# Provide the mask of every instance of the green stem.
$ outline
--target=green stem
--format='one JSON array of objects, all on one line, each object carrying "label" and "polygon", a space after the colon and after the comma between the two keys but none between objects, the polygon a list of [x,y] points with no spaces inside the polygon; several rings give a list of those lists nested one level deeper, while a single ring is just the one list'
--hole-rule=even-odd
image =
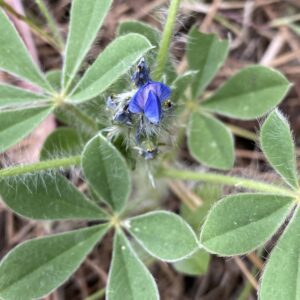
[{"label": "green stem", "polygon": [[20,14],[13,9],[15,8],[12,7],[3,0],[0,0],[0,7],[1,7],[9,13],[11,14],[18,19],[26,23],[34,33],[49,44],[54,48],[60,53],[64,50],[60,47],[60,46],[54,39],[45,32],[39,28],[39,26],[35,24],[32,20],[25,16]]},{"label": "green stem", "polygon": [[81,156],[79,155],[77,156],[73,156],[65,158],[50,160],[43,161],[31,164],[15,166],[3,169],[0,170],[0,180],[7,177],[16,176],[28,173],[32,173],[45,170],[52,169],[57,169],[66,167],[70,167],[76,165],[80,165],[81,161]]},{"label": "green stem", "polygon": [[179,8],[180,0],[171,0],[170,6],[169,7],[167,20],[164,29],[162,37],[160,44],[160,47],[157,56],[156,64],[156,68],[154,77],[156,80],[160,80],[164,72],[164,70],[167,60],[169,52],[169,48],[172,37],[176,19],[177,12]]},{"label": "green stem", "polygon": [[105,294],[105,288],[103,288],[86,298],[84,299],[87,300],[98,300],[102,299]]},{"label": "green stem", "polygon": [[62,37],[60,33],[57,25],[52,15],[50,14],[48,9],[43,0],[35,0],[35,1],[38,6],[40,10],[44,16],[50,29],[51,30],[54,37],[61,49],[64,49],[64,42]]},{"label": "green stem", "polygon": [[233,134],[240,137],[245,138],[254,142],[259,142],[259,140],[258,136],[254,133],[250,131],[234,125],[230,124],[225,124],[230,130]]},{"label": "green stem", "polygon": [[280,194],[285,195],[291,197],[297,197],[296,193],[286,188],[282,188],[274,185],[253,180],[244,178],[207,172],[208,173],[202,173],[193,171],[183,170],[169,168],[167,169],[162,169],[156,174],[160,177],[165,177],[175,179],[186,180],[201,181],[205,182],[225,185],[245,188],[246,189],[258,191],[262,192]]}]

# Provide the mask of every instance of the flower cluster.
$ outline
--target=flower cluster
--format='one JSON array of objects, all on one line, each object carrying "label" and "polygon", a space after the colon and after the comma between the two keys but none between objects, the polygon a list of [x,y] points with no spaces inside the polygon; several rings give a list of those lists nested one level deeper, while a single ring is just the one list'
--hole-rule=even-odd
[{"label": "flower cluster", "polygon": [[140,155],[147,160],[154,159],[158,153],[158,142],[159,136],[165,128],[164,120],[173,106],[169,99],[171,94],[171,89],[161,82],[153,81],[150,77],[150,71],[144,58],[142,58],[137,65],[136,69],[131,79],[137,89],[133,92],[128,92],[118,95],[112,95],[107,99],[106,108],[112,112],[112,121],[119,131],[126,130],[126,134],[129,138],[130,144],[133,148],[138,150]]}]

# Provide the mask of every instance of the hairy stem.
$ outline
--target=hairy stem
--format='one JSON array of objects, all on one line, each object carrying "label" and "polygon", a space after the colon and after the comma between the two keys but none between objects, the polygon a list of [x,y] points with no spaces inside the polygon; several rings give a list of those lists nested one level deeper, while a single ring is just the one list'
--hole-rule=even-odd
[{"label": "hairy stem", "polygon": [[44,0],[35,0],[35,1],[41,12],[44,16],[51,31],[57,43],[60,47],[62,49],[64,49],[64,42],[62,37],[59,31],[57,24],[54,19],[52,15],[50,14],[48,9],[44,2]]},{"label": "hairy stem", "polygon": [[241,187],[247,189],[252,190],[269,193],[280,194],[292,197],[297,197],[296,193],[291,190],[270,184],[254,180],[238,177],[220,174],[207,172],[208,173],[202,173],[193,171],[185,170],[181,170],[169,168],[161,169],[157,175],[160,177],[165,177],[175,179],[187,180],[200,181],[211,183],[226,185],[230,186]]},{"label": "hairy stem", "polygon": [[169,48],[171,40],[173,35],[174,27],[176,19],[177,12],[179,8],[180,0],[171,0],[170,6],[169,7],[167,20],[164,29],[157,57],[156,64],[156,68],[154,77],[156,80],[160,80],[163,74],[164,70],[167,60],[169,52]]},{"label": "hairy stem", "polygon": [[80,165],[81,161],[81,156],[79,155],[77,156],[72,156],[70,157],[43,161],[31,164],[15,166],[3,169],[0,170],[0,180],[7,177],[16,176],[28,173],[32,173],[45,170],[62,168],[69,167],[77,165]]},{"label": "hairy stem", "polygon": [[256,143],[257,142],[259,142],[259,140],[258,136],[254,133],[250,131],[237,126],[230,124],[226,124],[225,122],[225,124],[230,130],[234,135],[250,140]]}]

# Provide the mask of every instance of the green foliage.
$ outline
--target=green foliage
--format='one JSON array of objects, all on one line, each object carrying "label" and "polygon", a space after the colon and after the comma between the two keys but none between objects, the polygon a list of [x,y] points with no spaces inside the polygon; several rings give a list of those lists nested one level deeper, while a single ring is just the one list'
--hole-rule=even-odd
[{"label": "green foliage", "polygon": [[54,289],[64,282],[79,266],[98,241],[100,240],[107,230],[107,225],[100,225],[88,228],[28,241],[18,246],[5,257],[0,266],[0,297],[6,299],[14,300],[40,298],[48,294]]},{"label": "green foliage", "polygon": [[222,115],[245,120],[253,119],[262,116],[279,104],[286,94],[290,87],[289,81],[279,72],[263,66],[251,66],[245,68],[239,72],[224,84],[217,92],[207,99],[202,105],[204,108]]},{"label": "green foliage", "polygon": [[49,83],[55,91],[59,92],[61,88],[61,83],[62,71],[58,69],[54,69],[56,70],[52,70],[46,73],[46,79],[47,79]]},{"label": "green foliage", "polygon": [[126,162],[115,147],[110,143],[100,134],[92,139],[86,146],[83,153],[82,166],[87,181],[102,200],[110,205],[114,211],[119,212],[124,208],[131,189],[130,187],[131,183],[129,172]]},{"label": "green foliage", "polygon": [[273,250],[263,274],[259,295],[261,300],[267,300],[271,299],[282,300],[291,299],[289,300],[299,299],[300,292],[298,283],[299,281],[299,257],[300,241],[298,237],[300,229],[300,221],[299,208],[298,208],[285,231]]},{"label": "green foliage", "polygon": [[45,96],[41,94],[35,93],[9,85],[4,84],[0,84],[0,107],[10,107],[14,105],[20,104],[21,105],[37,102],[37,104],[43,104],[43,101],[46,101]]},{"label": "green foliage", "polygon": [[126,300],[139,299],[152,300],[159,299],[158,291],[155,282],[153,278],[147,269],[136,255],[123,232],[119,231],[115,234],[113,250],[113,254],[108,283],[107,299],[112,300]]},{"label": "green foliage", "polygon": [[[150,67],[155,64],[155,60],[159,47],[161,36],[162,33],[157,29],[145,23],[137,21],[123,21],[119,26],[117,31],[118,35],[122,35],[131,33],[135,33],[140,34],[146,37],[155,48],[151,52],[147,57]],[[176,79],[177,75],[169,55],[166,65],[165,70],[166,81],[169,85]]]},{"label": "green foliage", "polygon": [[223,41],[219,40],[217,36],[213,34],[205,34],[200,32],[194,27],[189,33],[187,51],[187,56],[190,69],[197,71],[192,82],[192,93],[193,97],[199,96],[211,81],[214,77],[221,66],[224,62],[228,55],[229,45],[228,41]]},{"label": "green foliage", "polygon": [[219,121],[213,117],[201,113],[195,112],[191,115],[188,127],[188,147],[193,157],[197,160],[210,167],[222,169],[229,169],[233,166],[234,160],[234,144],[232,135],[228,129]]},{"label": "green foliage", "polygon": [[188,71],[182,75],[177,77],[172,86],[172,92],[171,99],[176,102],[182,99],[186,100],[188,98],[184,95],[187,88],[188,88],[196,73],[195,71]]},{"label": "green foliage", "polygon": [[191,276],[197,276],[205,274],[207,272],[209,265],[210,258],[210,254],[206,251],[202,249],[199,249],[189,257],[174,263],[173,265],[176,270],[181,273]]},{"label": "green foliage", "polygon": [[145,250],[149,252],[153,256],[166,261],[174,261],[179,260],[189,255],[197,249],[197,240],[193,231],[178,215],[163,211],[155,211],[129,219],[126,224],[127,228],[130,232],[137,240]]},{"label": "green foliage", "polygon": [[131,33],[135,33],[140,34],[144,36],[149,40],[152,45],[158,47],[161,33],[158,30],[151,26],[145,23],[131,20],[132,21],[127,21],[121,22],[117,30],[117,34],[119,35],[123,35]]},{"label": "green foliage", "polygon": [[110,7],[112,2],[111,0],[87,0],[83,1],[79,0],[74,0],[72,3],[70,25],[67,43],[65,53],[65,58],[63,72],[63,79],[64,87],[67,88],[75,76],[80,67],[85,56],[89,50],[99,30]]},{"label": "green foliage", "polygon": [[206,249],[210,252],[225,256],[230,255],[237,255],[249,252],[262,245],[274,234],[287,216],[293,205],[293,199],[289,197],[277,195],[257,194],[238,194],[226,197],[214,206],[208,215],[201,232],[200,241]]},{"label": "green foliage", "polygon": [[48,107],[44,108],[35,108],[13,111],[4,112],[0,112],[0,142],[1,140],[0,148],[0,152],[3,152],[21,140],[25,137],[34,129],[51,113],[52,109]]},{"label": "green foliage", "polygon": [[51,133],[47,138],[40,153],[40,159],[43,160],[51,159],[55,157],[64,157],[81,154],[84,146],[88,139],[88,137],[80,133],[73,128],[61,127]]},{"label": "green foliage", "polygon": [[6,181],[4,180],[0,181],[0,194],[7,205],[18,214],[33,219],[48,220],[71,219],[100,219],[106,218],[106,214],[97,206],[91,202],[81,193],[64,177],[58,174],[54,176],[41,173],[37,173],[20,180],[17,178],[13,178]]},{"label": "green foliage", "polygon": [[[174,156],[163,155],[158,151],[157,163],[143,162],[136,157],[144,145],[136,143],[134,148],[131,141],[138,138],[138,130],[129,124],[125,131],[122,122],[117,122],[109,109],[105,110],[105,98],[116,90],[125,92],[123,101],[118,102],[117,112],[127,112],[126,106],[134,91],[128,82],[130,68],[145,54],[154,74],[172,87],[171,100],[176,104],[170,114],[175,116],[171,131],[160,125],[148,124],[149,130],[140,134],[148,137],[144,157],[158,145],[167,149],[174,133],[179,144],[183,140],[186,127],[190,153],[198,161],[208,167],[229,171],[234,165],[234,142],[232,132],[213,113],[242,120],[255,119],[264,115],[278,105],[290,87],[288,80],[278,72],[262,66],[246,67],[230,79],[217,91],[206,98],[202,94],[211,82],[228,55],[229,43],[218,39],[215,35],[200,33],[193,27],[189,34],[186,55],[189,67],[183,75],[177,75],[171,62],[170,39],[174,32],[174,24],[179,0],[173,0],[162,40],[160,31],[144,23],[129,20],[120,24],[117,38],[105,48],[87,70],[83,70],[84,60],[111,6],[111,0],[73,0],[72,4],[70,28],[64,55],[62,70],[53,70],[44,75],[33,62],[19,35],[5,14],[0,9],[0,69],[33,84],[36,89],[31,91],[0,83],[0,151],[3,152],[26,136],[54,110],[58,119],[71,128],[58,128],[48,136],[40,154],[41,162],[27,166],[17,166],[0,170],[0,194],[7,206],[21,216],[39,220],[78,220],[109,223],[29,241],[18,246],[5,257],[0,265],[0,299],[40,299],[67,280],[110,227],[114,227],[114,244],[107,291],[107,300],[159,299],[156,283],[136,253],[144,253],[160,260],[173,262],[175,270],[192,276],[204,274],[208,268],[210,252],[226,256],[246,253],[264,244],[290,216],[294,206],[299,204],[298,177],[293,139],[287,120],[277,111],[272,112],[263,124],[260,139],[263,152],[272,166],[290,187],[286,188],[262,182],[222,174],[191,172],[179,169],[171,174],[178,145],[172,145]],[[127,161],[134,172],[136,165],[153,180],[161,173],[180,179],[204,180],[210,184],[201,191],[193,190],[205,203],[193,211],[182,205],[180,213],[183,218],[171,212],[160,211],[160,203],[128,202],[131,191],[131,178]],[[297,236],[300,219],[298,209],[272,253],[262,280],[261,299],[297,299],[298,254],[299,248]],[[45,171],[46,169],[68,167],[80,163],[88,190],[82,194],[62,173]],[[214,202],[221,197],[221,191],[211,183],[241,187],[254,192],[227,196],[213,206]],[[132,193],[147,201],[142,178],[133,185]],[[170,136],[157,140],[155,134],[166,130]],[[132,125],[141,115],[131,116]],[[163,108],[163,114],[168,114],[169,106]],[[90,201],[86,195],[92,195],[95,202]],[[200,234],[201,245],[194,233]],[[204,218],[212,206],[205,222]],[[131,236],[126,238],[125,231]]]},{"label": "green foliage", "polygon": [[273,167],[292,188],[297,189],[299,188],[297,176],[296,163],[296,158],[293,139],[288,123],[284,116],[278,111],[273,111],[268,117],[264,123],[261,129],[260,140],[262,149],[265,155],[269,162]]},{"label": "green foliage", "polygon": [[201,227],[205,219],[208,212],[211,208],[215,202],[221,198],[222,192],[220,188],[216,184],[215,186],[211,184],[207,184],[205,185],[201,185],[195,189],[195,193],[203,200],[203,203],[194,209],[189,208],[186,204],[182,204],[180,210],[180,214],[183,219],[193,228],[196,233],[200,232]]},{"label": "green foliage", "polygon": [[102,52],[93,64],[87,71],[71,93],[70,100],[77,102],[81,102],[92,98],[102,93],[114,82],[122,75],[127,72],[132,64],[136,63],[139,58],[149,50],[152,48],[152,47],[148,40],[142,36],[137,34],[130,34],[116,38],[103,52]]},{"label": "green foliage", "polygon": [[49,91],[51,88],[43,75],[36,65],[33,62],[24,44],[20,38],[16,30],[2,10],[0,8],[0,22],[1,26],[0,43],[0,69],[5,71],[11,74],[21,78]]}]

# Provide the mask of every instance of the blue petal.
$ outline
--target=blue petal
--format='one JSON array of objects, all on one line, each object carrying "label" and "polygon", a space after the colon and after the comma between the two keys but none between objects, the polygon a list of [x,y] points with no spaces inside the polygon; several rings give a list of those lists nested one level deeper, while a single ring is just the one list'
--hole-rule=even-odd
[{"label": "blue petal", "polygon": [[133,113],[142,113],[143,111],[144,102],[143,97],[143,91],[141,87],[134,95],[131,99],[129,103],[129,105],[128,110]]},{"label": "blue petal", "polygon": [[171,93],[171,89],[167,86],[161,83],[160,84],[160,101],[163,102],[170,97]]},{"label": "blue petal", "polygon": [[171,93],[171,89],[167,86],[160,82],[150,81],[149,84],[148,89],[153,91],[157,95],[161,102],[162,103],[167,99],[170,97]]},{"label": "blue petal", "polygon": [[159,99],[156,94],[152,91],[149,91],[148,97],[146,102],[145,105],[144,113],[147,118],[151,123],[158,124],[160,120],[161,116],[161,103]]}]

